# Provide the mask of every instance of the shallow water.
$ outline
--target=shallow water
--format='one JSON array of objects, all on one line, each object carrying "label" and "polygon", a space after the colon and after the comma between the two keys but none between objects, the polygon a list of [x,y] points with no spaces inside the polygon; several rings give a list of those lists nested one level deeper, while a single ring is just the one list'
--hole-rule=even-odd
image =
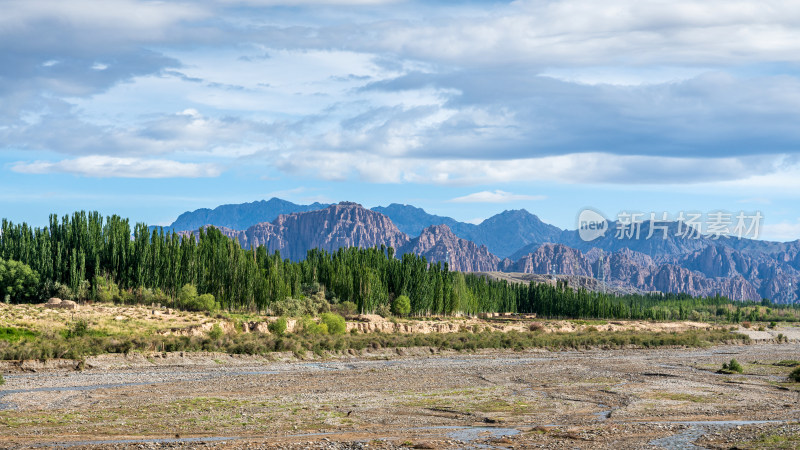
[{"label": "shallow water", "polygon": [[688,425],[688,428],[676,434],[653,440],[648,444],[669,450],[697,449],[702,448],[692,443],[714,429],[727,429],[735,426],[774,423],[785,423],[789,420],[763,420],[759,421],[737,420],[724,420],[722,421],[692,421],[670,422],[655,422],[659,424],[677,424]]}]

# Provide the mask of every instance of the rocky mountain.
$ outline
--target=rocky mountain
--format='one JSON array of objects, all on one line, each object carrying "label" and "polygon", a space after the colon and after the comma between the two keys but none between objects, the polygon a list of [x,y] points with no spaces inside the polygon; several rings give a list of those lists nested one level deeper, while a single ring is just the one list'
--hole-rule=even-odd
[{"label": "rocky mountain", "polygon": [[[462,223],[447,217],[431,215],[414,206],[393,204],[368,210],[355,203],[343,202],[336,205],[297,205],[273,199],[271,208],[319,208],[311,211],[279,215],[271,221],[264,221],[240,230],[225,226],[220,228],[225,235],[238,239],[244,247],[265,246],[271,251],[280,250],[283,256],[296,260],[303,259],[310,248],[318,248],[333,251],[341,247],[370,247],[383,245],[394,247],[397,254],[412,253],[425,256],[429,261],[448,261],[452,270],[479,272],[499,271],[529,274],[570,276],[577,279],[598,278],[622,292],[628,290],[643,291],[682,292],[694,295],[725,295],[735,299],[758,300],[765,297],[777,302],[796,302],[800,296],[800,241],[782,243],[724,238],[716,240],[701,236],[679,223],[642,223],[637,234],[618,236],[615,223],[611,223],[605,236],[590,242],[583,242],[575,230],[564,231],[545,223],[525,210],[506,211],[476,225]],[[411,236],[397,227],[393,220],[382,212],[398,217],[405,230],[420,232]]]},{"label": "rocky mountain", "polygon": [[424,209],[409,205],[393,203],[386,207],[378,206],[370,209],[385,215],[390,218],[395,225],[402,231],[412,237],[420,235],[423,230],[433,225],[447,225],[452,232],[462,237],[468,235],[477,225],[461,222],[449,217],[434,215],[427,213]]},{"label": "rocky mountain", "polygon": [[424,256],[430,262],[448,262],[450,270],[454,270],[467,272],[492,271],[497,270],[500,259],[494,255],[483,245],[479,246],[473,242],[460,238],[454,234],[447,225],[436,225],[425,228],[418,237],[412,239],[405,245],[398,250],[399,254],[411,253]]},{"label": "rocky mountain", "polygon": [[664,292],[685,293],[694,296],[710,296],[718,294],[734,299],[759,301],[761,298],[754,287],[741,276],[714,279],[708,278],[700,272],[692,271],[686,268],[670,264],[664,264],[654,269],[645,282],[655,290]]},{"label": "rocky mountain", "polygon": [[485,246],[493,253],[502,258],[511,255],[522,247],[547,243],[560,243],[559,239],[563,232],[560,228],[544,223],[535,215],[530,213],[524,209],[518,210],[508,210],[488,218],[471,230],[459,236]]},{"label": "rocky mountain", "polygon": [[507,257],[524,246],[558,242],[563,232],[560,228],[544,223],[535,215],[523,209],[519,210],[508,210],[487,219],[478,225],[456,221],[449,217],[432,215],[420,208],[408,205],[391,204],[387,207],[376,207],[372,209],[387,215],[403,231],[411,236],[417,236],[425,228],[432,225],[447,225],[456,236],[487,247],[489,251],[501,258]]},{"label": "rocky mountain", "polygon": [[273,198],[267,201],[262,200],[249,203],[221,205],[213,209],[203,208],[182,213],[172,224],[164,228],[177,231],[196,230],[203,226],[210,225],[217,227],[224,227],[236,230],[244,230],[256,224],[275,220],[279,215],[318,210],[329,206],[324,204],[316,203],[308,205],[301,205],[277,198]]},{"label": "rocky mountain", "polygon": [[759,301],[761,297],[755,286],[739,273],[726,277],[706,276],[704,273],[674,264],[658,264],[648,255],[627,249],[612,253],[605,253],[601,259],[596,248],[585,255],[579,250],[559,244],[545,244],[538,247],[535,251],[524,256],[508,267],[507,271],[525,273],[575,275],[603,279],[603,273],[607,284],[615,288],[629,287],[644,291],[656,291],[678,293],[685,293],[696,296],[724,295],[734,299]]},{"label": "rocky mountain", "polygon": [[590,262],[580,250],[574,249],[561,244],[544,244],[536,248],[534,252],[524,255],[506,269],[508,271],[513,272],[543,274],[558,274],[584,276],[590,277],[593,276]]},{"label": "rocky mountain", "polygon": [[557,241],[585,252],[593,248],[598,248],[608,252],[616,252],[623,249],[629,249],[649,256],[656,261],[663,262],[671,261],[674,257],[696,251],[713,244],[714,241],[701,235],[696,231],[679,222],[653,222],[648,220],[643,222],[636,229],[612,221],[608,223],[608,230],[605,235],[587,243],[581,239],[577,230],[565,230]]},{"label": "rocky mountain", "polygon": [[362,207],[358,203],[342,202],[320,210],[279,216],[270,223],[261,223],[247,229],[239,239],[244,247],[266,246],[270,252],[279,250],[283,256],[295,260],[304,259],[309,249],[318,248],[329,251],[334,251],[341,247],[355,247],[368,248],[383,245],[399,248],[406,244],[409,240],[408,236],[400,231],[386,216]]}]

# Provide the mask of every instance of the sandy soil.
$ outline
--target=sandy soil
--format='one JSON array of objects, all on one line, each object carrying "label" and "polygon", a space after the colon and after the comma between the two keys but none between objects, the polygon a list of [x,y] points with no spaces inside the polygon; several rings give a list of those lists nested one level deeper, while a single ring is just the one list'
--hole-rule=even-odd
[{"label": "sandy soil", "polygon": [[[8,373],[0,396],[0,448],[27,448],[39,445],[81,448],[214,447],[229,448],[690,448],[691,444],[715,448],[795,448],[800,446],[800,395],[797,384],[785,382],[790,367],[776,363],[800,358],[800,343],[792,342],[691,349],[620,350],[439,353],[432,349],[388,350],[361,355],[298,361],[287,355],[273,355],[269,358],[228,356],[219,354],[104,356],[87,361],[89,368],[81,373],[52,364],[36,373]],[[719,375],[716,370],[732,357],[745,365],[742,375]]]},{"label": "sandy soil", "polygon": [[[21,327],[39,331],[55,331],[62,330],[75,320],[86,320],[90,327],[110,333],[145,332],[157,334],[195,336],[204,335],[217,325],[225,332],[245,332],[268,333],[268,323],[278,318],[254,314],[248,315],[205,314],[180,311],[164,307],[120,306],[101,304],[81,305],[75,310],[56,309],[48,308],[43,304],[33,305],[7,305],[0,302],[0,326]],[[530,315],[496,315],[488,318],[460,317],[413,319],[386,319],[377,315],[348,316],[347,331],[355,329],[361,332],[412,333],[449,333],[490,329],[496,331],[528,331],[533,326],[546,332],[577,332],[591,328],[600,331],[632,331],[679,332],[688,330],[712,328],[712,324],[691,321],[673,322],[582,320],[542,320]],[[293,332],[297,323],[296,319],[289,319],[287,331]],[[795,332],[789,339],[800,339],[800,332]]]}]

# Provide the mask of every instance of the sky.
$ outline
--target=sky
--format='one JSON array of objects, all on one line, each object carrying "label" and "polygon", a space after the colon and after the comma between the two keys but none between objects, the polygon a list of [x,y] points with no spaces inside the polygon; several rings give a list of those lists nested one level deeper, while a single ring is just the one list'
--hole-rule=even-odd
[{"label": "sky", "polygon": [[683,211],[762,214],[761,238],[784,241],[800,239],[800,2],[717,0],[692,1],[586,0],[513,1],[255,0],[152,1],[124,0],[3,0],[0,18],[0,217],[43,227],[49,215],[91,210],[130,217],[132,221],[165,226],[186,210],[279,197],[296,203],[354,201],[369,207],[394,203],[413,204],[433,213],[475,223],[504,210],[525,208],[549,223],[574,230],[579,211],[589,206],[613,219],[621,212],[667,213],[673,218]]}]

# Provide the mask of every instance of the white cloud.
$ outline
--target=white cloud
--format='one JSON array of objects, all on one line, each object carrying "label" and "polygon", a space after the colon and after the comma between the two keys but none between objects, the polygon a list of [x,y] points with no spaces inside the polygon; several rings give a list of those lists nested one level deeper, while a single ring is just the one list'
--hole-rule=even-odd
[{"label": "white cloud", "polygon": [[800,217],[793,223],[786,221],[774,224],[770,224],[768,223],[763,226],[759,236],[760,239],[783,241],[792,241],[800,239]]},{"label": "white cloud", "polygon": [[547,196],[539,195],[527,195],[515,194],[500,190],[495,190],[493,191],[483,191],[452,199],[451,202],[464,203],[506,203],[518,201],[544,200]]},{"label": "white cloud", "polygon": [[19,173],[34,174],[65,173],[86,177],[105,178],[113,177],[126,178],[189,178],[216,177],[221,174],[221,169],[211,164],[185,163],[171,160],[155,159],[125,158],[99,155],[88,156],[54,162],[47,161],[19,162],[11,165],[11,170]]},{"label": "white cloud", "polygon": [[399,158],[364,152],[295,151],[283,153],[272,160],[277,168],[287,173],[313,176],[328,180],[344,181],[354,177],[368,182],[383,183],[399,183],[406,182],[448,185],[473,185],[521,182],[556,181],[571,184],[670,185],[682,185],[694,183],[720,183],[757,178],[770,181],[770,174],[779,175],[785,170],[780,164],[784,159],[783,155],[735,158],[676,158],[657,156],[616,155],[605,153],[574,153],[563,155],[504,160],[448,159],[443,156],[427,159],[407,157]]}]

